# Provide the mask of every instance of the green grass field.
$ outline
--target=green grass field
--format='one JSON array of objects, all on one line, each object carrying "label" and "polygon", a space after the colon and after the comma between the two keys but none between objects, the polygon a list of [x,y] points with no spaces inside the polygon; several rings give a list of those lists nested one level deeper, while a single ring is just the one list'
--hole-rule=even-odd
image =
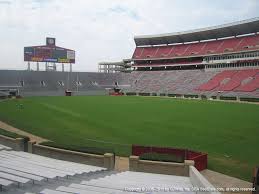
[{"label": "green grass field", "polygon": [[[251,181],[253,167],[259,164],[258,144],[259,130],[259,106],[250,104],[175,99],[154,97],[121,97],[99,96],[76,96],[74,97],[32,97],[19,100],[13,100],[0,102],[0,120],[4,121],[17,127],[29,132],[53,141],[57,145],[61,145],[67,147],[88,147],[113,148],[117,154],[125,156],[130,154],[130,144],[179,147],[206,152],[209,154],[209,169],[217,171],[246,180]],[[23,104],[23,108],[19,108],[18,104]],[[112,144],[101,142],[114,142]],[[92,142],[90,139],[98,140]]]}]

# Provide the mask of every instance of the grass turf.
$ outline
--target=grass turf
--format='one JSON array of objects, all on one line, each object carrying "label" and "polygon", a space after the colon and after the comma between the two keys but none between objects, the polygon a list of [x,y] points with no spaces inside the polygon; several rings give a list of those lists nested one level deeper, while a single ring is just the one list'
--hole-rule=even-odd
[{"label": "grass turf", "polygon": [[259,164],[258,146],[259,128],[259,105],[209,101],[186,100],[151,97],[121,97],[99,96],[76,96],[74,97],[33,97],[17,100],[4,101],[0,103],[0,119],[19,128],[34,134],[53,141],[52,145],[71,147],[88,147],[111,148],[119,155],[130,155],[131,144],[178,147],[183,148],[206,152],[209,154],[209,169],[217,171],[246,180],[251,181],[253,167]]},{"label": "grass turf", "polygon": [[2,135],[8,137],[15,138],[13,139],[20,138],[25,138],[27,142],[28,140],[29,142],[29,138],[25,136],[24,136],[11,132],[5,130],[0,128],[0,135]]}]

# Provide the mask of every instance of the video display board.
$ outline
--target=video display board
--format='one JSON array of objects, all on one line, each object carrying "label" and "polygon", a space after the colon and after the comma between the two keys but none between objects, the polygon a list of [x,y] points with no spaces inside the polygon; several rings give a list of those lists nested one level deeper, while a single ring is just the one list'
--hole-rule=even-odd
[{"label": "video display board", "polygon": [[64,63],[75,63],[75,51],[73,50],[63,48],[55,46],[55,39],[53,38],[47,38],[46,41],[47,45],[45,46],[38,46],[28,47],[24,47],[24,61],[39,62],[45,62]]}]

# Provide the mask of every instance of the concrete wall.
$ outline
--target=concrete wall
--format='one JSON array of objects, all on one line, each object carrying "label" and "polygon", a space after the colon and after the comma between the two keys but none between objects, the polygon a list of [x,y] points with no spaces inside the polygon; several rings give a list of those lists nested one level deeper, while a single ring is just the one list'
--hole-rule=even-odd
[{"label": "concrete wall", "polygon": [[[206,178],[203,177],[195,167],[191,166],[190,165],[189,174],[191,182],[193,185],[193,187],[209,189],[215,189],[215,187],[208,182]],[[213,192],[213,190],[209,191],[198,191],[195,193],[200,194],[220,194],[220,192]]]},{"label": "concrete wall", "polygon": [[13,150],[20,151],[26,151],[27,143],[28,142],[25,142],[24,138],[19,138],[13,139],[15,138],[8,137],[1,135],[0,136],[0,142],[1,144],[9,147],[13,149]]},{"label": "concrete wall", "polygon": [[130,171],[145,172],[163,174],[173,175],[182,176],[189,176],[189,166],[193,166],[194,165],[194,161],[189,160],[185,160],[184,163],[163,162],[157,161],[140,160],[139,157],[140,156],[130,156],[129,161],[129,169]]},{"label": "concrete wall", "polygon": [[28,142],[28,152],[35,154],[44,156],[57,159],[69,161],[79,163],[90,165],[98,166],[106,168],[110,170],[113,170],[115,161],[114,160],[114,155],[110,153],[107,153],[103,155],[98,155],[85,153],[67,150],[46,146],[35,144],[35,142]]}]

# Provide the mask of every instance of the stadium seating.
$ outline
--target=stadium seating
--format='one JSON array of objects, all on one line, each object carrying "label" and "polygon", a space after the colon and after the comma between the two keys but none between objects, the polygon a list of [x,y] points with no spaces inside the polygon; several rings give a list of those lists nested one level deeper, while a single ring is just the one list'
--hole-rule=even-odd
[{"label": "stadium seating", "polygon": [[[17,87],[20,91],[21,94],[27,96],[42,95],[46,96],[51,95],[64,95],[65,89],[69,89],[73,91],[85,92],[94,91],[103,91],[105,87],[110,87],[114,86],[114,83],[117,82],[120,84],[127,83],[127,76],[121,73],[111,74],[102,73],[80,72],[54,72],[32,71],[6,70],[0,70],[0,88],[8,88]],[[43,81],[45,85],[41,85],[41,81]],[[22,80],[24,84],[22,87],[21,82]],[[76,83],[78,82],[82,83],[79,85]]]},{"label": "stadium seating", "polygon": [[220,91],[232,91],[247,92],[251,92],[256,90],[259,89],[258,81],[258,77],[259,69],[250,69],[246,70],[227,70],[217,74],[206,83],[205,83],[200,86],[199,86],[198,90],[205,91],[209,91],[213,90]]},{"label": "stadium seating", "polygon": [[145,48],[142,53],[142,55],[146,56],[148,58],[149,57],[153,57],[156,53],[158,49],[158,47],[148,47],[150,48]]},{"label": "stadium seating", "polygon": [[[99,167],[80,164],[53,159],[24,152],[0,150],[0,187],[6,191],[10,190],[12,194],[17,192],[13,191],[17,186],[34,185],[35,183],[39,184],[43,184],[47,181],[58,179],[66,178],[66,179],[72,176],[87,174],[95,172],[101,172],[107,169]],[[27,189],[27,187],[24,188]]]},{"label": "stadium seating", "polygon": [[131,85],[130,91],[139,92],[148,92],[153,93],[151,92],[162,93],[172,93],[187,94],[196,93],[195,88],[196,88],[203,83],[208,81],[210,78],[218,73],[218,71],[206,72],[202,70],[182,70],[176,71],[149,71],[148,72],[142,71],[136,71],[131,73],[131,78],[129,81]]},{"label": "stadium seating", "polygon": [[[176,192],[168,189],[170,188],[181,189],[194,187],[198,180],[190,177],[156,174],[140,172],[134,172],[128,171],[122,172],[108,171],[104,168],[71,162],[64,161],[41,156],[25,152],[11,151],[13,150],[0,150],[0,193],[7,194],[19,194],[23,193],[28,194],[36,193],[43,194],[60,194],[67,193],[82,194],[89,193],[93,194],[108,193],[116,194],[129,193],[174,193]],[[185,191],[183,190],[176,193],[188,194],[196,192]],[[202,176],[193,166],[194,170],[197,175]],[[167,190],[153,191],[159,188]],[[139,190],[142,188],[146,188],[148,190]]]},{"label": "stadium seating", "polygon": [[[173,48],[174,47],[158,47],[158,49],[156,53],[155,53],[153,57],[156,58],[160,58],[168,56],[171,52]],[[137,47],[136,50],[138,49]],[[142,55],[137,55],[140,56]]]},{"label": "stadium seating", "polygon": [[0,144],[0,151],[3,150],[11,150],[11,148],[7,146],[3,145]]},{"label": "stadium seating", "polygon": [[[164,93],[187,94],[204,94],[209,96],[213,95],[217,95],[217,92],[220,91],[227,95],[238,95],[246,97],[251,96],[258,97],[258,74],[259,70],[251,70],[215,70],[211,71],[197,70],[178,70],[156,71],[134,71],[130,74],[120,73],[107,74],[103,73],[93,73],[75,72],[68,74],[68,72],[46,72],[12,71],[8,71],[4,70],[0,71],[0,88],[9,86],[12,87],[17,86],[21,95],[28,96],[33,96],[64,95],[64,90],[70,86],[71,91],[76,91],[74,95],[80,95],[105,94],[105,88],[109,88],[113,87],[116,81],[124,90],[124,92],[133,92]],[[19,85],[22,79],[24,82],[24,86]],[[40,85],[40,81],[44,81],[45,86]],[[76,81],[80,81],[81,85],[76,85]],[[59,84],[60,80],[64,85]],[[69,84],[67,82],[69,76]],[[195,63],[196,59],[192,62]]]},{"label": "stadium seating", "polygon": [[242,85],[235,90],[237,91],[250,92],[254,91],[259,88],[259,74],[258,74],[254,76],[252,80],[249,80],[251,81],[247,83],[243,85]]},{"label": "stadium seating", "polygon": [[220,85],[224,80],[231,79],[231,77],[238,71],[224,71],[220,73],[215,76],[208,82],[200,86],[199,89],[200,90],[210,91],[210,90],[214,89]]},{"label": "stadium seating", "polygon": [[218,90],[227,91],[231,91],[235,89],[236,88],[241,85],[242,81],[246,79],[254,76],[257,72],[256,70],[241,70],[243,71],[239,71],[233,75],[233,77],[226,83],[221,85],[218,89]]},{"label": "stadium seating", "polygon": [[[64,187],[64,186],[57,187],[55,191],[61,192],[78,193],[115,193],[113,194],[126,193],[175,193],[174,191],[169,192],[169,188],[190,188],[193,186],[191,182],[189,177],[173,176],[157,174],[146,173],[138,172],[131,172],[127,171],[108,176],[103,178],[88,180],[90,181],[83,181],[79,184],[72,184],[68,186]],[[49,194],[51,190],[44,189],[46,190],[41,191],[42,194]],[[183,193],[181,194],[188,193],[196,193],[194,192],[179,191],[176,193]],[[152,190],[161,188],[161,191],[152,192],[151,188]],[[163,188],[168,190],[162,191]],[[148,190],[141,190],[145,188]]]},{"label": "stadium seating", "polygon": [[209,71],[199,70],[184,70],[162,71],[136,71],[132,72],[128,80],[131,87],[124,91],[128,92],[147,93],[189,94],[203,94],[209,96],[217,96],[219,91],[221,95],[231,96],[250,97],[259,97],[259,69],[248,69],[246,70],[226,70],[222,71],[218,70]]},{"label": "stadium seating", "polygon": [[209,54],[222,54],[228,52],[236,52],[249,50],[253,50],[259,46],[259,35],[252,35],[248,36],[233,38],[224,39],[220,40],[216,40],[204,42],[190,43],[173,45],[156,47],[137,47],[133,55],[133,59],[137,59],[158,58],[172,58],[176,57],[201,56],[205,56]]}]

